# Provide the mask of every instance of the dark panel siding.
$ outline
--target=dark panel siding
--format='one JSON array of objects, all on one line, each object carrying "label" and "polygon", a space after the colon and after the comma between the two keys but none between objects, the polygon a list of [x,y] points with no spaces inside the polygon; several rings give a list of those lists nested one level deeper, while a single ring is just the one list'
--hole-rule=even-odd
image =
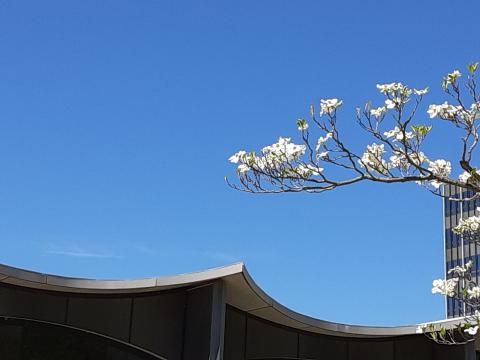
[{"label": "dark panel siding", "polygon": [[245,344],[246,324],[246,314],[230,307],[227,307],[226,314],[225,335],[224,358],[230,360],[244,360],[245,356],[246,342]]},{"label": "dark panel siding", "polygon": [[210,342],[212,311],[212,286],[205,286],[187,291],[187,300],[184,339],[184,360],[208,360],[210,353]]},{"label": "dark panel siding", "polygon": [[475,360],[475,352],[472,344],[454,346],[438,345],[422,334],[414,335],[390,337],[382,339],[338,337],[313,333],[294,329],[256,317],[227,305],[226,315],[224,360],[280,359],[325,360]]},{"label": "dark panel siding", "polygon": [[184,315],[186,303],[186,295],[184,291],[181,292],[175,292],[153,296],[147,296],[134,298],[132,323],[130,340],[132,344],[139,346],[161,355],[171,360],[180,360],[182,352]]},{"label": "dark panel siding", "polygon": [[90,298],[72,297],[69,299],[67,324],[78,328],[91,330],[103,334],[125,341],[129,341],[130,314],[131,298]]},{"label": "dark panel siding", "polygon": [[296,332],[283,327],[276,326],[270,323],[251,317],[247,318],[246,358],[248,359],[272,357],[288,357],[293,358],[297,357],[298,349],[298,340]]},{"label": "dark panel siding", "polygon": [[326,336],[317,336],[319,335],[301,333],[299,336],[299,357],[309,359],[326,359],[347,360],[348,352],[347,345],[347,341],[332,337]]},{"label": "dark panel siding", "polygon": [[0,315],[7,315],[34,319],[58,323],[64,323],[65,319],[66,308],[67,300],[65,296],[61,296],[24,289],[18,287],[2,286],[0,289]]},{"label": "dark panel siding", "polygon": [[358,340],[353,341],[349,341],[349,360],[394,360],[394,341],[380,341]]}]

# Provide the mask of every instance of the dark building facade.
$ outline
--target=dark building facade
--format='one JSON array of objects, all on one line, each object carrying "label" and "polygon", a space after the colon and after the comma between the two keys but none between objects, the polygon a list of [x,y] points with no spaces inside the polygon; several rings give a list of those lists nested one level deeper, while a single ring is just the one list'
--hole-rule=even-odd
[{"label": "dark building facade", "polygon": [[[472,198],[473,192],[449,185],[444,185],[444,193],[445,197],[443,201],[444,215],[444,243],[445,265],[445,275],[449,279],[448,271],[456,266],[464,266],[470,259],[473,263],[472,274],[478,283],[480,275],[480,249],[478,245],[469,241],[461,236],[454,233],[452,230],[458,224],[460,219],[469,217],[474,215],[478,215],[476,208],[480,206],[480,199],[470,200],[463,200]],[[473,309],[468,308],[463,302],[450,298],[446,298],[446,317],[451,318],[467,315],[472,313]]]},{"label": "dark building facade", "polygon": [[415,333],[416,326],[381,328],[339,324],[312,318],[295,312],[282,306],[262,291],[250,277],[242,263],[185,275],[126,281],[113,281],[74,279],[31,272],[0,265],[0,360],[66,360],[148,360],[152,359],[185,360],[260,360],[264,359],[343,360],[441,360],[446,359],[475,360],[473,344],[457,346],[441,346],[427,339],[424,335]]}]

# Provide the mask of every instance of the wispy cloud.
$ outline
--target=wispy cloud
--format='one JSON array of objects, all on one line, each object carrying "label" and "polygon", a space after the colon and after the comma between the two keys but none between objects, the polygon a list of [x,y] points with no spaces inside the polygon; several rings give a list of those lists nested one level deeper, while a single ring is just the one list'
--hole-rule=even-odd
[{"label": "wispy cloud", "polygon": [[214,260],[232,263],[232,262],[236,262],[240,260],[239,257],[229,253],[220,251],[202,251],[202,255]]},{"label": "wispy cloud", "polygon": [[83,258],[120,258],[122,257],[117,255],[111,254],[100,253],[88,252],[78,251],[56,250],[47,250],[46,253],[48,254],[66,256],[76,257]]},{"label": "wispy cloud", "polygon": [[81,258],[114,259],[114,258],[118,259],[123,257],[111,252],[105,250],[101,251],[97,249],[87,249],[78,245],[74,244],[52,244],[50,243],[45,253],[51,255],[71,257]]}]

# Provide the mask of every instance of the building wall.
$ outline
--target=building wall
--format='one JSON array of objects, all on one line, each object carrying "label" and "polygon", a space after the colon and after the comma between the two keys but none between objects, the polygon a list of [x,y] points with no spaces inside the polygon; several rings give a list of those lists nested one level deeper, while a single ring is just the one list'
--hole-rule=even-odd
[{"label": "building wall", "polygon": [[[449,278],[448,271],[456,266],[462,266],[471,259],[474,265],[472,272],[473,277],[478,281],[480,276],[480,247],[476,244],[469,241],[454,233],[452,230],[458,223],[460,219],[472,216],[477,214],[476,208],[480,206],[480,199],[468,201],[455,201],[444,198],[444,227],[445,249],[445,272]],[[447,317],[450,318],[471,314],[473,310],[466,307],[464,303],[447,297],[446,308]],[[444,185],[444,195],[459,200],[471,198],[474,192],[464,190],[450,185]]]},{"label": "building wall", "polygon": [[329,336],[294,329],[264,320],[230,306],[223,301],[222,280],[200,286],[139,294],[102,295],[53,292],[0,284],[0,360],[149,360],[153,359],[184,360],[283,360],[287,359],[322,360],[439,360],[445,359],[472,360],[474,355],[473,344],[465,346],[439,346],[422,335],[416,335],[380,338],[356,338]]},{"label": "building wall", "polygon": [[415,335],[391,337],[378,339],[368,338],[354,338],[329,336],[302,331],[277,324],[258,318],[232,307],[228,306],[226,312],[224,360],[300,359],[317,360],[448,360],[465,360],[475,359],[473,342],[466,346],[441,346],[430,340],[423,335]]},{"label": "building wall", "polygon": [[[90,331],[107,336],[152,352],[170,360],[197,360],[208,359],[210,351],[211,313],[213,285],[143,294],[107,295],[71,294],[36,290],[1,284],[0,289],[0,316],[4,319],[1,327],[4,332],[13,331],[17,340],[18,353],[25,355],[13,359],[28,359],[25,354],[32,345],[32,333],[48,325],[22,323],[17,321],[13,327],[14,322],[5,320],[7,316],[44,321]],[[59,330],[50,326],[50,332]],[[48,342],[48,335],[43,341]],[[2,344],[0,337],[0,349]]]}]

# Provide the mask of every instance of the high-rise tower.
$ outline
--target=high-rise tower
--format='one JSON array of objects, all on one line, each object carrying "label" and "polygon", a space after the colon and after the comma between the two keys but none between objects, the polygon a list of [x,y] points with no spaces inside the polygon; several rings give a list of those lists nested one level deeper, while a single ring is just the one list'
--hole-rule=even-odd
[{"label": "high-rise tower", "polygon": [[[480,214],[476,209],[480,206],[480,199],[469,200],[465,200],[473,197],[473,192],[450,185],[445,185],[443,190],[445,198],[443,201],[444,225],[444,245],[445,273],[447,278],[449,278],[448,271],[456,266],[462,266],[472,259],[473,263],[472,274],[477,283],[480,277],[480,246],[460,235],[455,234],[452,229],[457,225],[460,219]],[[471,314],[472,310],[461,301],[448,297],[446,298],[446,317],[451,318]]]}]

